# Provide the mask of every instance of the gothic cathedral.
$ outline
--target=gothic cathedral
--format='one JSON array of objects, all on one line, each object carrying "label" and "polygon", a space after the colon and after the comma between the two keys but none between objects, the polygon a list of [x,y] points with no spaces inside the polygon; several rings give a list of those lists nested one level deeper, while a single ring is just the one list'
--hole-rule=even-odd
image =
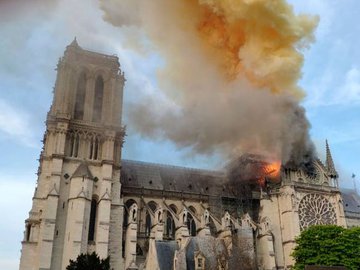
[{"label": "gothic cathedral", "polygon": [[[52,105],[47,117],[37,183],[29,216],[26,220],[19,270],[65,270],[70,260],[74,260],[79,254],[96,252],[102,259],[110,256],[111,268],[115,270],[132,269],[160,270],[251,269],[289,269],[293,263],[291,252],[295,245],[295,237],[304,229],[313,224],[336,224],[342,226],[360,225],[360,210],[351,206],[360,205],[358,198],[341,192],[338,185],[338,176],[327,143],[325,164],[316,160],[311,174],[300,169],[281,168],[281,182],[262,188],[252,182],[238,186],[229,182],[226,173],[120,159],[125,132],[121,124],[123,91],[125,80],[117,57],[84,50],[77,44],[76,39],[66,49],[64,55],[59,61]],[[243,157],[247,166],[261,166],[261,158],[248,154]]]}]

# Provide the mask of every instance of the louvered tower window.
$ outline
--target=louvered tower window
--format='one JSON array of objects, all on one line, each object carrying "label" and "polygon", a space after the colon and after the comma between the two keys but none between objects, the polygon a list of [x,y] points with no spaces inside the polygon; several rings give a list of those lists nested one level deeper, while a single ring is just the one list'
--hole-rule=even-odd
[{"label": "louvered tower window", "polygon": [[98,76],[95,83],[94,103],[93,108],[93,116],[92,118],[93,122],[100,122],[102,117],[103,98],[104,86],[104,82],[102,77],[100,76]]},{"label": "louvered tower window", "polygon": [[95,227],[96,223],[97,205],[97,201],[94,197],[91,202],[91,206],[90,217],[89,226],[88,241],[94,241],[95,239]]},{"label": "louvered tower window", "polygon": [[78,80],[77,88],[76,93],[75,106],[74,115],[74,119],[83,120],[84,114],[85,99],[86,85],[86,75],[83,71],[80,76]]}]

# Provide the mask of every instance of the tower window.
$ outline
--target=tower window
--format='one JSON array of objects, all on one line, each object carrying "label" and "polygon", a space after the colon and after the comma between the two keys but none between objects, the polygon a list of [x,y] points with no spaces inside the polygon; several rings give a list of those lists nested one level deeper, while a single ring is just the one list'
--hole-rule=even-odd
[{"label": "tower window", "polygon": [[31,229],[31,224],[28,224],[26,227],[26,240],[27,242],[30,241]]},{"label": "tower window", "polygon": [[94,241],[95,237],[95,231],[96,219],[97,205],[97,201],[96,199],[92,199],[91,203],[90,218],[89,226],[88,241]]},{"label": "tower window", "polygon": [[93,155],[95,160],[99,159],[98,158],[99,143],[97,136],[95,139],[94,151],[94,155]]},{"label": "tower window", "polygon": [[94,136],[96,137],[91,138],[90,143],[89,155],[89,159],[97,160],[99,157],[99,141],[98,137]]},{"label": "tower window", "polygon": [[79,143],[80,138],[79,134],[74,134],[71,139],[70,141],[71,147],[70,152],[70,156],[74,157],[78,157]]},{"label": "tower window", "polygon": [[94,103],[93,110],[93,116],[92,118],[93,122],[100,122],[101,120],[102,115],[103,99],[104,83],[103,78],[100,76],[98,76],[95,83]]},{"label": "tower window", "polygon": [[85,99],[86,81],[86,77],[85,73],[81,73],[81,74],[78,81],[76,95],[75,106],[74,115],[74,119],[77,119],[82,120],[84,115],[84,107]]}]

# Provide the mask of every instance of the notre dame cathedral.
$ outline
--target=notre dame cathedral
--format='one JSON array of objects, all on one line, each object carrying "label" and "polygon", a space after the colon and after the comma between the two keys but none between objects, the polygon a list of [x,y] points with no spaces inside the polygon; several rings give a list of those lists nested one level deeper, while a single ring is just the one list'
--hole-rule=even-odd
[{"label": "notre dame cathedral", "polygon": [[[71,259],[75,259],[80,254],[94,251],[102,258],[110,256],[111,269],[181,270],[190,269],[289,269],[293,264],[291,254],[295,244],[295,239],[305,227],[316,224],[336,224],[342,226],[360,226],[360,201],[354,192],[340,192],[337,175],[328,144],[326,144],[326,161],[315,160],[312,174],[299,169],[280,168],[281,181],[261,187],[252,181],[235,184],[228,181],[226,172],[211,171],[126,160],[121,159],[121,150],[124,142],[125,130],[121,123],[123,91],[125,80],[117,57],[84,50],[74,40],[66,49],[63,57],[59,60],[53,101],[47,118],[37,182],[32,207],[26,220],[19,270],[65,270]],[[238,170],[261,169],[261,157],[249,154],[242,157],[244,166]]]}]

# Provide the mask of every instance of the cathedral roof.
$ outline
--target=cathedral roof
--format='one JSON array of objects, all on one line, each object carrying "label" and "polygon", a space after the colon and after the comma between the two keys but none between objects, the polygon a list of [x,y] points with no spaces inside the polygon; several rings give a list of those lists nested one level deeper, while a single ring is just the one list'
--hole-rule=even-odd
[{"label": "cathedral roof", "polygon": [[176,241],[156,241],[155,243],[158,261],[159,266],[160,270],[164,270],[173,269],[173,262],[175,251],[178,247]]},{"label": "cathedral roof", "polygon": [[343,189],[341,192],[343,200],[344,211],[347,212],[356,213],[360,214],[360,197],[354,190]]},{"label": "cathedral roof", "polygon": [[186,261],[187,269],[191,270],[195,270],[195,261],[194,256],[195,252],[200,252],[204,255],[205,259],[205,263],[206,269],[218,269],[218,258],[222,256],[228,259],[228,254],[227,249],[225,246],[224,240],[212,237],[211,235],[207,237],[191,237],[189,241],[190,241],[186,248]]},{"label": "cathedral roof", "polygon": [[226,176],[224,172],[197,169],[159,164],[127,160],[122,160],[121,181],[123,187],[142,188],[146,189],[193,193],[200,194],[215,194],[231,192],[231,190],[226,190]]}]

